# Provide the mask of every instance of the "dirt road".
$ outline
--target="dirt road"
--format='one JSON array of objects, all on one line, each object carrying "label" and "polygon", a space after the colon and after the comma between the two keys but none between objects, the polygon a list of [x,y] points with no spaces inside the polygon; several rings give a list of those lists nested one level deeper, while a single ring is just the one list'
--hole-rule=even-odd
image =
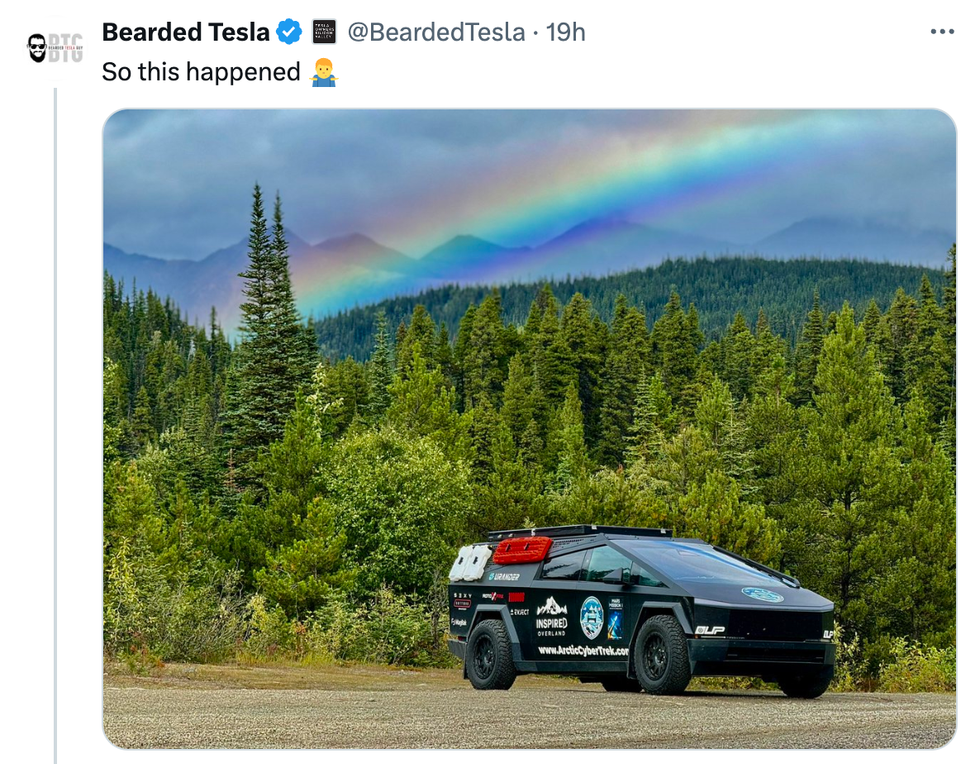
[{"label": "dirt road", "polygon": [[758,691],[693,692],[674,698],[605,693],[599,686],[541,677],[521,677],[509,692],[475,692],[456,671],[399,672],[380,669],[285,669],[221,667],[171,667],[159,678],[105,677],[104,724],[109,740],[121,747],[182,748],[413,748],[417,747],[806,748],[936,748],[948,742],[956,728],[956,698],[952,695],[829,694],[815,701],[790,700],[778,693]]}]

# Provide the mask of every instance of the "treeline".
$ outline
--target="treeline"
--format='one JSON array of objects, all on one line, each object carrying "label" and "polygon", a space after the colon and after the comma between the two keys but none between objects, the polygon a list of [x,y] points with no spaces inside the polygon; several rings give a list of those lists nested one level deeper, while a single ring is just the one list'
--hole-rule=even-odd
[{"label": "treeline", "polygon": [[[537,293],[548,283],[559,303],[566,304],[577,292],[587,297],[596,313],[606,322],[612,319],[617,298],[624,295],[630,304],[646,309],[649,325],[674,291],[698,306],[701,330],[709,340],[723,336],[737,311],[753,318],[761,308],[766,314],[773,331],[794,346],[815,290],[828,305],[840,306],[847,300],[860,316],[872,299],[885,306],[898,288],[914,295],[924,275],[935,283],[943,277],[939,271],[923,267],[848,260],[799,259],[780,261],[751,256],[668,260],[655,267],[600,277],[582,276],[526,284],[514,283],[498,287],[503,322],[523,325]],[[315,322],[321,349],[327,358],[367,360],[372,350],[376,312],[383,311],[389,327],[408,322],[416,305],[422,305],[438,326],[446,325],[451,337],[455,338],[460,321],[470,305],[479,304],[493,291],[493,287],[447,285],[422,292],[418,295],[393,297],[372,306],[354,308]]]},{"label": "treeline", "polygon": [[590,522],[671,527],[785,569],[837,603],[839,635],[851,665],[874,677],[908,641],[943,650],[955,640],[955,247],[940,291],[924,276],[914,296],[900,288],[884,308],[871,300],[860,317],[846,302],[829,311],[824,295],[813,295],[795,344],[775,330],[764,311],[747,318],[736,311],[721,337],[706,342],[697,308],[673,292],[653,317],[622,295],[607,322],[580,293],[562,302],[547,285],[538,291],[521,326],[506,320],[498,290],[466,308],[454,341],[422,305],[395,331],[379,313],[369,360],[317,361],[311,328],[297,319],[277,203],[270,234],[256,188],[240,342],[233,349],[218,326],[201,329],[182,322],[176,307],[152,294],[125,293],[105,277],[105,643],[108,654],[167,660],[216,660],[236,654],[307,655],[423,664],[444,659],[445,577],[456,548],[498,528]]}]

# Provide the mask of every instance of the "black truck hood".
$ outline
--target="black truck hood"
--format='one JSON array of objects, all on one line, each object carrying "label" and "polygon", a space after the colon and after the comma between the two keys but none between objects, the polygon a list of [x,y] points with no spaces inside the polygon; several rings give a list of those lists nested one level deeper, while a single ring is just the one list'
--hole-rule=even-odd
[{"label": "black truck hood", "polygon": [[833,610],[833,602],[809,590],[802,588],[792,588],[773,579],[772,584],[737,584],[707,581],[684,581],[677,584],[693,597],[696,603],[708,606],[715,605],[745,609],[774,609],[781,610],[794,609],[816,611]]}]

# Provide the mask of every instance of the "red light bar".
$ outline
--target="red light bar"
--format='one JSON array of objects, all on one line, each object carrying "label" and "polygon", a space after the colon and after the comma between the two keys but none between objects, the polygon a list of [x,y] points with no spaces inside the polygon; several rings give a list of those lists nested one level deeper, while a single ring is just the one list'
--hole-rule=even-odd
[{"label": "red light bar", "polygon": [[493,555],[493,563],[498,564],[510,564],[538,562],[544,559],[548,552],[552,543],[552,538],[541,536],[525,537],[504,540],[499,543]]}]

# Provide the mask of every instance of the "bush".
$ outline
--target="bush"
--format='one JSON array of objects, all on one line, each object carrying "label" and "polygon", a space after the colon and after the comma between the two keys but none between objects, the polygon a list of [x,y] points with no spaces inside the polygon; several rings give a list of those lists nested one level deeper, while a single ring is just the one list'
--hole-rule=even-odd
[{"label": "bush", "polygon": [[314,615],[311,636],[337,659],[389,664],[430,665],[434,664],[437,645],[433,645],[430,615],[423,606],[414,604],[384,584],[372,599],[363,605],[354,605],[345,596],[334,597],[329,604],[317,610]]},{"label": "bush", "polygon": [[236,574],[205,568],[193,575],[185,573],[168,578],[156,560],[144,550],[133,550],[124,539],[108,556],[105,577],[104,602],[104,643],[107,653],[123,657],[128,662],[143,666],[166,661],[212,662],[224,659],[233,654],[243,632],[242,616],[243,604]]},{"label": "bush", "polygon": [[440,615],[434,638],[431,615],[423,605],[414,604],[385,584],[367,603],[358,603],[338,589],[330,593],[326,603],[305,621],[291,620],[279,606],[269,607],[261,595],[254,595],[247,605],[247,631],[240,655],[253,659],[280,657],[292,660],[315,661],[344,661],[417,666],[447,665],[450,657],[444,643],[448,616]]},{"label": "bush", "polygon": [[905,638],[895,638],[892,643],[891,655],[892,661],[884,666],[881,671],[878,689],[887,692],[904,692],[908,693],[929,692],[956,692],[956,661],[955,646],[943,649],[908,642]]}]

